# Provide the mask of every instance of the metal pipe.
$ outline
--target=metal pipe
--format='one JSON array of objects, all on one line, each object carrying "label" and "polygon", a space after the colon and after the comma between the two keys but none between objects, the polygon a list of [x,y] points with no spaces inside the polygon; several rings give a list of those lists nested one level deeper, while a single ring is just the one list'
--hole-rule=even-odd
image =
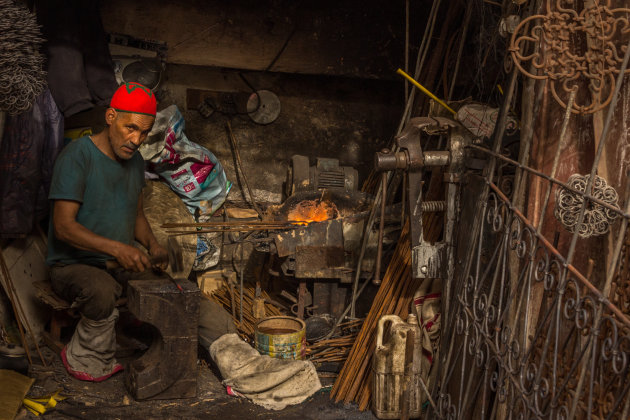
[{"label": "metal pipe", "polygon": [[449,151],[429,151],[423,153],[424,162],[423,166],[426,167],[438,166],[440,167],[449,165],[451,160],[451,155]]}]

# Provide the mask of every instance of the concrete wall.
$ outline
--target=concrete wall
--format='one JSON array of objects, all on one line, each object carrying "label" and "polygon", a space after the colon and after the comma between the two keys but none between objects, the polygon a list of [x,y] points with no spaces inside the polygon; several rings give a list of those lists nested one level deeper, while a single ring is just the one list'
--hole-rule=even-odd
[{"label": "concrete wall", "polygon": [[[139,0],[109,0],[101,6],[105,31],[168,43],[168,62],[174,63],[254,70],[267,70],[280,50],[284,51],[269,70],[290,73],[345,75],[395,79],[395,68],[403,64],[404,32],[404,2],[337,0],[308,1],[300,0],[177,0],[155,0],[150,2]],[[415,29],[424,15],[418,10],[413,16]],[[427,8],[420,2],[412,2],[413,10]]]},{"label": "concrete wall", "polygon": [[[280,200],[289,160],[293,154],[303,154],[311,157],[313,165],[317,156],[338,158],[341,164],[358,168],[362,180],[371,171],[373,154],[387,143],[393,134],[401,109],[398,101],[400,89],[395,83],[345,78],[253,72],[245,73],[247,79],[257,90],[266,89],[274,92],[280,100],[281,112],[277,120],[268,125],[257,125],[246,115],[226,115],[216,112],[205,120],[195,108],[187,109],[187,94],[191,88],[202,89],[211,93],[233,93],[237,109],[244,110],[244,104],[251,91],[236,72],[204,67],[168,64],[160,108],[173,103],[179,107],[186,120],[186,133],[189,138],[213,151],[225,166],[229,179],[235,182],[234,160],[226,130],[226,122],[230,122],[237,141],[246,174],[258,200],[273,202]],[[230,198],[240,199],[237,184]]]}]

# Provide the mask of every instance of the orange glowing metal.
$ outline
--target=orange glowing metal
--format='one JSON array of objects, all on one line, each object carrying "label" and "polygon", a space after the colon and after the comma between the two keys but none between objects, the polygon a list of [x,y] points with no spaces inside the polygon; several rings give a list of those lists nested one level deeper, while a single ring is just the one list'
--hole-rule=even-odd
[{"label": "orange glowing metal", "polygon": [[309,200],[303,200],[294,207],[288,214],[288,220],[296,222],[306,222],[305,224],[312,222],[319,222],[328,220],[337,217],[338,211],[334,203],[329,201]]}]

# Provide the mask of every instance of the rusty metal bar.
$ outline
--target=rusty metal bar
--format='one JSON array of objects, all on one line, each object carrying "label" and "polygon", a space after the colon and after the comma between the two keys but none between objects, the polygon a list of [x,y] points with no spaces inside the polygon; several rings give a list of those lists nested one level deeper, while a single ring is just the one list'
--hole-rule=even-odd
[{"label": "rusty metal bar", "polygon": [[[564,148],[566,141],[565,137],[571,114],[571,110],[577,91],[575,88],[570,95],[564,117],[559,140],[551,171],[550,178],[555,178],[561,152]],[[541,233],[546,211],[549,201],[553,184],[550,180],[549,180],[548,188],[546,192],[544,203],[541,209],[537,231]]]},{"label": "rusty metal bar", "polygon": [[563,182],[553,178],[539,171],[522,164],[514,160],[492,151],[484,147],[476,145],[469,145],[466,147],[481,151],[503,161],[511,164],[519,168],[551,182],[579,195],[612,211],[625,218],[630,218],[630,212],[624,213],[619,209],[589,194],[586,194],[574,188]]}]

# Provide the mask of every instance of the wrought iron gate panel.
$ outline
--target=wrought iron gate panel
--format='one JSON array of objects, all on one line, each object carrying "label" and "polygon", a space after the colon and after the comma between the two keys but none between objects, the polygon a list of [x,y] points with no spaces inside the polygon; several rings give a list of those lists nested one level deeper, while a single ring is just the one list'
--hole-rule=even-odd
[{"label": "wrought iron gate panel", "polygon": [[[503,156],[500,149],[507,111],[515,87],[517,70],[512,73],[492,150],[477,144],[469,147],[489,158],[484,175],[485,188],[478,200],[469,253],[458,275],[451,279],[445,291],[443,326],[436,384],[433,388],[427,418],[461,419],[468,418],[545,419],[630,419],[630,320],[626,303],[617,306],[610,294],[613,285],[628,292],[627,261],[620,261],[620,254],[628,261],[626,240],[630,215],[630,172],[626,178],[624,205],[620,208],[596,191],[600,184],[596,172],[608,137],[611,121],[630,55],[629,42],[616,82],[591,171],[578,187],[555,177],[555,169],[562,150],[575,93],[571,93],[551,173],[545,173]],[[594,220],[588,218],[593,208],[607,214],[613,227],[614,246],[603,284],[597,285],[574,265],[576,245],[586,233],[582,227]],[[537,178],[547,186],[536,226],[498,186],[496,168],[500,165],[511,167],[516,171],[514,191]],[[544,234],[542,228],[546,210],[557,203],[552,192],[573,194],[577,210],[572,221],[574,227],[569,248],[563,254]],[[534,288],[542,292],[540,307],[532,308]]]}]

